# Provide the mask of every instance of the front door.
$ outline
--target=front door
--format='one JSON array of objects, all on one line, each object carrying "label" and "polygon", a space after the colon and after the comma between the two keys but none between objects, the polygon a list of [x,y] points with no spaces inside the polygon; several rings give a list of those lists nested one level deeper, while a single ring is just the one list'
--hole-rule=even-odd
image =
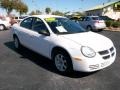
[{"label": "front door", "polygon": [[49,52],[50,48],[49,50],[50,44],[51,43],[50,40],[51,42],[49,32],[46,26],[43,21],[39,18],[34,18],[34,20],[32,24],[32,29],[31,33],[29,33],[31,37],[30,40],[31,46],[32,44],[31,48],[35,51],[45,56],[49,57]]}]

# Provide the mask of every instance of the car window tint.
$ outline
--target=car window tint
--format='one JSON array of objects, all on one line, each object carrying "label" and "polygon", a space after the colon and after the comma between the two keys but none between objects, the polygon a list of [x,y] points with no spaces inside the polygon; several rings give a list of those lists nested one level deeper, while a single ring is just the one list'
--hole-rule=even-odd
[{"label": "car window tint", "polygon": [[67,34],[76,33],[85,32],[85,30],[77,23],[69,19],[65,18],[54,18],[50,19],[52,18],[47,18],[45,19],[48,24],[53,32],[56,34]]},{"label": "car window tint", "polygon": [[33,23],[32,26],[32,30],[33,30],[37,32],[43,32],[41,31],[45,32],[43,31],[48,31],[47,27],[46,26],[42,20],[38,18],[35,18]]},{"label": "car window tint", "polygon": [[31,17],[29,18],[28,18],[22,21],[20,25],[22,27],[29,29],[31,29],[33,18]]},{"label": "car window tint", "polygon": [[92,20],[102,20],[102,18],[98,17],[92,17]]}]

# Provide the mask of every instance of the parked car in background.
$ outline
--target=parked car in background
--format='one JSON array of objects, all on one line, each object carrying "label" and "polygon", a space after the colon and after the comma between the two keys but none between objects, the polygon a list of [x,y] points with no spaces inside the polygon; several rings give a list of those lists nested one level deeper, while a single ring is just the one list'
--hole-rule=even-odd
[{"label": "parked car in background", "polygon": [[79,24],[84,28],[88,30],[95,31],[100,31],[105,28],[106,28],[106,25],[104,20],[98,16],[84,16],[86,17],[81,17],[79,21]]},{"label": "parked car in background", "polygon": [[28,16],[15,16],[14,19],[16,22],[17,23],[18,23],[23,20],[23,19],[27,17]]},{"label": "parked car in background", "polygon": [[70,17],[72,18],[68,18],[73,21],[78,22],[80,18],[78,17]]},{"label": "parked car in background", "polygon": [[73,21],[72,21],[67,18],[61,16],[47,15],[38,15],[34,16],[31,16],[26,18],[18,24],[14,24],[11,29],[16,49],[20,49],[22,45],[46,57],[54,61],[54,64],[57,70],[62,73],[65,73],[73,70],[87,72],[91,72],[99,70],[107,67],[111,65],[114,61],[116,57],[116,49],[111,40],[108,38],[102,35],[89,31],[89,32],[85,30],[78,24]]},{"label": "parked car in background", "polygon": [[11,26],[10,21],[10,20],[3,18],[4,19],[0,19],[0,32],[2,30],[6,30],[7,29]]}]

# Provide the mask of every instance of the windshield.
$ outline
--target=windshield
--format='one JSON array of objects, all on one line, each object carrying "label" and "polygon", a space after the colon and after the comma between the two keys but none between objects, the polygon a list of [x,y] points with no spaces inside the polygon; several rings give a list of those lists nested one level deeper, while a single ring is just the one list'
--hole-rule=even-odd
[{"label": "windshield", "polygon": [[69,34],[78,33],[85,32],[85,30],[77,23],[66,18],[46,18],[45,20],[48,24],[53,32],[56,34]]}]

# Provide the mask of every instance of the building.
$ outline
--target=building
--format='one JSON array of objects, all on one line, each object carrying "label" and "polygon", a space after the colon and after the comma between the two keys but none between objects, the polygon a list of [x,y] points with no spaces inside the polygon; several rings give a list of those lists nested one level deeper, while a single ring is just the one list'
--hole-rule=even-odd
[{"label": "building", "polygon": [[92,15],[97,16],[95,15],[100,16],[107,16],[111,18],[116,20],[120,19],[120,0],[118,1],[116,1],[104,4],[103,2],[103,4],[90,9],[86,11],[85,10],[86,15],[91,16]]}]

